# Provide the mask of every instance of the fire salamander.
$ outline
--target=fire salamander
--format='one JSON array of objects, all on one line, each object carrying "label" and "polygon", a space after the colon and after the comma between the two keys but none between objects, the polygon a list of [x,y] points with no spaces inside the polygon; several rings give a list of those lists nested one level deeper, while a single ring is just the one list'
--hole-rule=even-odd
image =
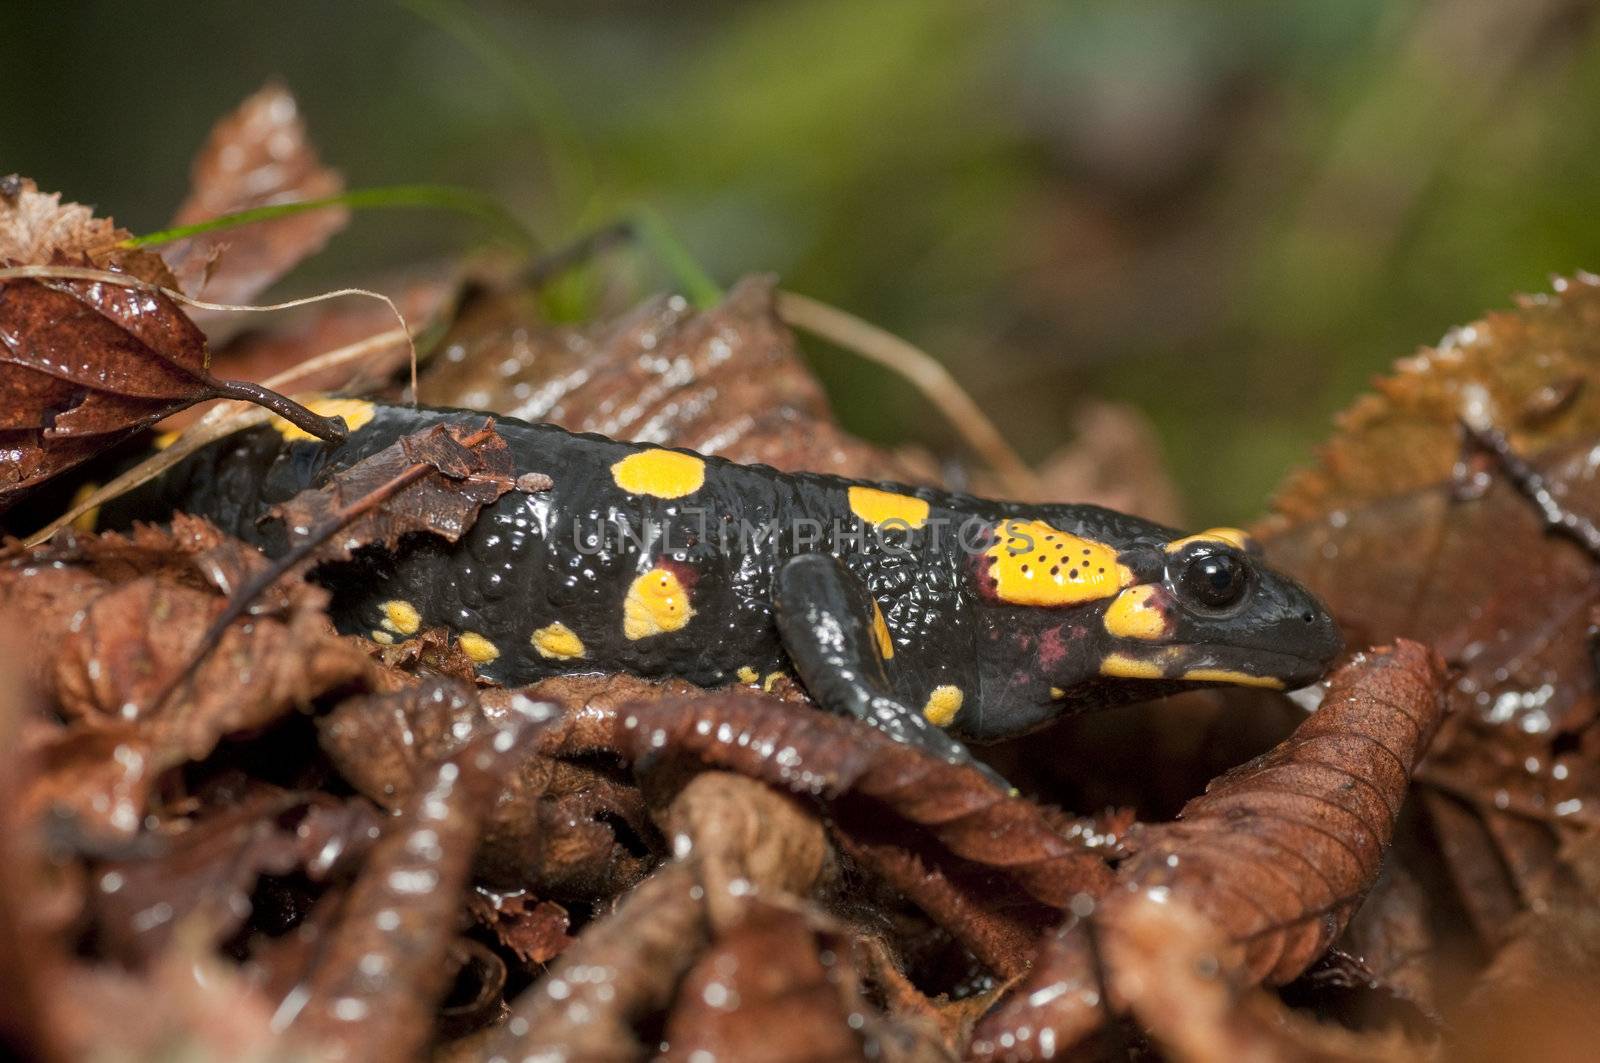
[{"label": "fire salamander", "polygon": [[[389,643],[443,625],[485,676],[511,686],[562,673],[623,670],[645,676],[677,676],[705,686],[769,683],[787,671],[826,709],[854,716],[951,760],[968,759],[961,738],[984,741],[1025,733],[1066,714],[1215,682],[1287,689],[1317,680],[1341,648],[1339,634],[1323,606],[1304,588],[1266,567],[1248,535],[1227,527],[1189,535],[1093,505],[1003,503],[928,489],[802,474],[499,418],[518,471],[547,473],[555,485],[542,493],[511,492],[484,510],[459,544],[415,534],[394,553],[372,550],[318,574],[332,590],[339,629]],[[280,422],[216,442],[137,493],[106,507],[103,522],[115,525],[181,510],[205,516],[271,553],[285,548],[280,528],[261,519],[268,508],[412,433],[442,422],[481,427],[483,413],[331,400],[352,429],[346,443],[329,447]]]}]

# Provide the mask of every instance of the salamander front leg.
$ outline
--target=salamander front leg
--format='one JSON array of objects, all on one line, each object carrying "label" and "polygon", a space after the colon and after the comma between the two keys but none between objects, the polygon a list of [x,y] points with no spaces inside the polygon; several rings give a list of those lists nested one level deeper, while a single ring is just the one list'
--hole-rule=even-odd
[{"label": "salamander front leg", "polygon": [[777,572],[774,597],[776,619],[783,645],[807,691],[824,709],[862,719],[904,743],[918,747],[951,763],[973,764],[1001,786],[1010,787],[990,768],[975,760],[964,745],[893,695],[875,626],[874,602],[865,588],[837,558],[819,553],[793,557]]}]

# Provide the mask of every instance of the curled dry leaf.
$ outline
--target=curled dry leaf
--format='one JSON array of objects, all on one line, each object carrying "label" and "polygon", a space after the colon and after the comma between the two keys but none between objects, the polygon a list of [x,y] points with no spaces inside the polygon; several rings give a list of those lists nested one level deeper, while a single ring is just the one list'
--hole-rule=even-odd
[{"label": "curled dry leaf", "polygon": [[[192,165],[190,193],[171,221],[175,228],[256,207],[326,198],[344,191],[341,175],[323,165],[309,139],[294,96],[282,85],[273,81],[252,95],[217,123]],[[198,234],[164,246],[161,253],[186,292],[212,302],[247,303],[304,258],[313,254],[348,223],[349,211],[342,207],[328,207],[214,232]]]},{"label": "curled dry leaf", "polygon": [[461,322],[420,384],[424,401],[487,410],[535,422],[548,421],[575,431],[598,432],[622,439],[689,448],[743,462],[761,462],[778,468],[917,483],[937,483],[937,467],[925,458],[884,452],[847,435],[834,423],[824,393],[801,359],[794,335],[776,315],[773,279],[755,276],[736,283],[719,307],[699,313],[680,297],[655,299],[611,322],[580,328],[554,328],[525,318],[520,301],[506,300],[484,306]]},{"label": "curled dry leaf", "polygon": [[[530,753],[503,775],[501,796],[486,823],[477,866],[478,880],[491,889],[581,899],[612,896],[642,878],[647,862],[618,836],[626,832],[629,842],[654,837],[639,792],[591,766]],[[337,768],[356,789],[385,807],[395,808],[407,800],[418,768],[452,754],[516,716],[527,701],[556,700],[569,710],[552,728],[566,728],[585,703],[561,698],[563,684],[539,685],[522,692],[487,690],[479,695],[457,681],[434,679],[396,691],[349,699],[318,720],[321,744]]]},{"label": "curled dry leaf", "polygon": [[557,712],[553,705],[528,702],[517,720],[420,775],[405,810],[377,844],[350,893],[322,955],[304,985],[291,994],[294,1018],[290,1033],[306,1038],[337,1058],[381,1061],[416,1058],[430,1038],[432,1011],[448,987],[451,970],[446,961],[454,936],[438,932],[455,918],[485,818],[496,799],[502,773],[524,756],[535,732]]},{"label": "curled dry leaf", "polygon": [[251,915],[250,897],[261,875],[285,875],[298,871],[317,882],[360,860],[377,836],[379,817],[368,803],[359,799],[343,802],[322,794],[285,791],[262,785],[234,807],[214,808],[194,820],[166,824],[161,834],[142,835],[139,855],[102,861],[94,866],[89,900],[99,940],[108,953],[135,968],[163,952],[172,941],[175,929],[194,917],[217,944],[233,935]]},{"label": "curled dry leaf", "polygon": [[[1394,647],[1361,655],[1334,675],[1320,708],[1278,748],[1222,777],[1186,807],[1178,822],[1148,827],[1137,841],[1137,853],[1116,872],[1121,887],[1106,894],[1096,925],[1098,937],[1118,936],[1122,909],[1148,898],[1185,906],[1209,923],[1228,946],[1228,963],[1247,984],[1285,982],[1296,976],[1334,940],[1377,875],[1415,764],[1423,754],[1444,712],[1442,665],[1428,649],[1402,640]],[[984,1058],[1039,1058],[1070,1047],[1099,1026],[1103,1016],[1088,933],[1082,924],[1072,923],[1044,949],[1031,972],[980,1025],[974,1040]]]},{"label": "curled dry leaf", "polygon": [[243,398],[266,404],[323,438],[341,437],[340,427],[262,388],[216,379],[209,371],[206,338],[174,301],[153,287],[176,284],[155,256],[116,249],[126,233],[75,204],[60,205],[58,196],[39,193],[32,181],[17,181],[0,196],[0,266],[90,266],[128,275],[135,283],[124,285],[101,280],[35,277],[0,279],[0,392],[8,397],[0,416],[0,509],[12,504],[20,494],[179,409],[219,397]]},{"label": "curled dry leaf", "polygon": [[1110,884],[1111,874],[1100,855],[1058,834],[1035,805],[1000,791],[975,768],[943,762],[862,725],[818,712],[797,713],[782,704],[739,691],[632,706],[619,713],[614,742],[631,759],[683,756],[833,802],[846,794],[869,802],[925,830],[954,856],[1005,875],[1040,902],[1062,909],[1078,893],[1100,894]]}]

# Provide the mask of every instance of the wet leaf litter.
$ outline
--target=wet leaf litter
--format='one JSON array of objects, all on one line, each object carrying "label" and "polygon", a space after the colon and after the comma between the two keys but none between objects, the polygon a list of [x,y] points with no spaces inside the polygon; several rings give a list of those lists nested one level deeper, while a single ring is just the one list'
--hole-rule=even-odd
[{"label": "wet leaf litter", "polygon": [[[1344,416],[1318,464],[1291,477],[1260,531],[1273,560],[1323,593],[1358,651],[1319,689],[1316,711],[1259,690],[1185,695],[1126,729],[1148,728],[1136,762],[1059,729],[997,752],[1018,793],[815,708],[795,683],[716,691],[622,675],[567,676],[512,690],[483,683],[456,641],[426,626],[380,642],[335,633],[313,567],[410,536],[458,537],[501,494],[544,490],[560,470],[513,470],[492,418],[513,416],[796,469],[941,485],[950,472],[920,450],[867,445],[836,425],[768,277],[742,280],[713,308],[656,296],[576,325],[545,321],[528,289],[547,269],[418,282],[412,303],[439,326],[418,383],[422,400],[484,410],[481,428],[413,436],[281,506],[275,517],[295,551],[277,563],[195,516],[119,534],[76,528],[0,557],[4,631],[0,938],[8,999],[33,1002],[0,1023],[7,1045],[40,1057],[157,1051],[384,1059],[668,1059],[1421,1058],[1493,1045],[1527,1059],[1590,1043],[1584,999],[1600,972],[1594,564],[1580,535],[1595,515],[1600,282],[1580,275],[1405,361]],[[180,407],[227,394],[212,367],[243,364],[262,377],[393,327],[393,321],[331,306],[230,341],[222,313],[196,317],[161,289],[246,300],[338,231],[344,214],[332,207],[139,251],[109,222],[15,178],[0,186],[0,257],[6,266],[120,272],[139,284],[43,273],[0,279],[0,371],[14,511]],[[198,160],[182,223],[342,188],[311,147],[291,96],[273,85],[224,120]],[[391,357],[323,370],[317,388],[401,396],[406,374]],[[1173,506],[1157,456],[1143,454],[1139,479],[1103,483],[1113,505],[1156,512]],[[295,148],[269,189],[259,176],[269,138]],[[1059,482],[1098,484],[1065,454]]]}]

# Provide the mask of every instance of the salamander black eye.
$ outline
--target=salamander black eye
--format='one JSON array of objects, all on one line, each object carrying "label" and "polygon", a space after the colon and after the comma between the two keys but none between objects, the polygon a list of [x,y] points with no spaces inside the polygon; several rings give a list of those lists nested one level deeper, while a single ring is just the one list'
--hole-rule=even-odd
[{"label": "salamander black eye", "polygon": [[1219,609],[1235,604],[1243,595],[1248,581],[1244,562],[1230,554],[1218,552],[1197,555],[1185,563],[1178,580],[1181,592],[1203,606]]}]

